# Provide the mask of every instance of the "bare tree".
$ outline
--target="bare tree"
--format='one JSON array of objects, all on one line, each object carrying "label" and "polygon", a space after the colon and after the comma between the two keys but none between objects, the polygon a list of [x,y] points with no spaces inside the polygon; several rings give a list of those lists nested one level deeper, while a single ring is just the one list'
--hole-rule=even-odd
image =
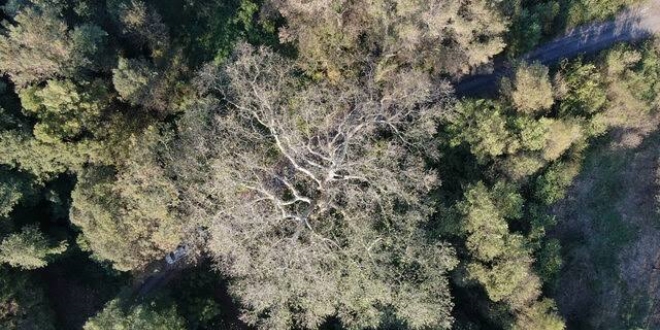
[{"label": "bare tree", "polygon": [[[233,277],[232,291],[246,305],[244,320],[268,329],[288,329],[294,324],[314,329],[328,316],[338,315],[347,326],[376,327],[388,315],[415,328],[431,325],[448,329],[451,324],[451,300],[445,273],[456,264],[452,249],[446,244],[424,236],[421,229],[432,211],[432,206],[425,194],[439,183],[436,174],[425,168],[424,156],[434,149],[433,137],[440,108],[426,76],[410,71],[398,73],[396,83],[386,84],[369,77],[361,81],[344,82],[341,86],[302,83],[292,63],[264,49],[255,52],[248,46],[241,46],[234,62],[223,69],[220,82],[204,84],[218,87],[227,106],[219,109],[218,102],[207,102],[221,113],[208,126],[205,142],[190,136],[187,152],[198,152],[193,157],[206,159],[206,180],[189,188],[188,211],[201,219],[211,219],[209,248],[226,274]],[[186,120],[181,131],[199,126]]]}]

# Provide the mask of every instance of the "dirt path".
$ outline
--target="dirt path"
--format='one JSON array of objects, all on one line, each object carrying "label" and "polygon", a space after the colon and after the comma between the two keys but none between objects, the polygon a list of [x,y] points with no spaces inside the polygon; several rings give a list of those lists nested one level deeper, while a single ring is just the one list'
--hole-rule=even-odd
[{"label": "dirt path", "polygon": [[[655,33],[660,32],[660,0],[650,0],[641,5],[622,12],[612,21],[590,24],[573,29],[566,34],[537,48],[521,57],[522,60],[529,62],[539,62],[545,65],[549,65],[557,62],[564,58],[572,58],[582,54],[591,54],[607,48],[619,42],[632,42],[644,39]],[[497,92],[498,88],[497,83],[501,77],[508,75],[510,71],[510,66],[507,62],[496,66],[490,74],[470,76],[458,82],[455,87],[457,96],[471,96],[487,94]]]}]

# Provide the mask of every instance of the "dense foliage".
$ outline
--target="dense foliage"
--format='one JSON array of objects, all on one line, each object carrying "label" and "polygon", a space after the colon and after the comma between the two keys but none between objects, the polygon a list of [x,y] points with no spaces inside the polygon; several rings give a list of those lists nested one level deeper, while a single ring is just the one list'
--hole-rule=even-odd
[{"label": "dense foliage", "polygon": [[[0,324],[3,329],[53,329],[61,325],[48,306],[59,290],[39,286],[38,276],[59,284],[69,255],[82,255],[97,268],[80,281],[130,277],[135,281],[113,300],[97,302],[101,294],[72,287],[72,297],[95,302],[84,330],[241,328],[245,325],[260,329],[566,329],[553,295],[563,263],[561,242],[548,234],[557,223],[552,206],[563,198],[581,168],[587,146],[616,128],[631,128],[654,112],[660,101],[660,44],[652,39],[635,46],[619,45],[594,57],[567,60],[549,68],[537,63],[512,62],[511,74],[501,79],[497,97],[457,99],[450,83],[508,57],[513,58],[581,23],[608,19],[632,0],[467,1],[189,0],[11,0],[4,5],[0,42],[0,217]],[[175,251],[186,255],[174,261]]]},{"label": "dense foliage", "polygon": [[[438,185],[436,173],[425,168],[423,156],[438,146],[424,139],[434,134],[437,116],[442,113],[430,92],[430,83],[423,76],[407,70],[398,74],[396,79],[406,84],[398,86],[383,82],[345,80],[339,86],[312,84],[300,88],[293,63],[265,50],[256,51],[245,45],[240,48],[233,63],[220,72],[228,81],[223,100],[236,108],[227,114],[211,96],[204,107],[189,114],[217,113],[203,134],[207,145],[197,150],[193,140],[180,148],[209,162],[197,175],[207,179],[205,183],[191,185],[190,211],[209,227],[208,247],[226,273],[234,278],[231,289],[249,309],[246,320],[271,328],[288,328],[295,324],[315,329],[329,316],[337,315],[346,325],[353,327],[375,327],[388,315],[417,328],[428,326],[449,328],[451,307],[446,274],[456,263],[451,248],[442,242],[427,238],[421,230],[432,212],[432,205],[424,195]],[[206,118],[191,118],[187,125],[203,126]],[[206,196],[207,201],[200,209],[198,196]],[[288,306],[299,306],[294,315]],[[267,321],[258,316],[268,311]]]},{"label": "dense foliage", "polygon": [[90,330],[138,329],[151,330],[181,330],[185,329],[184,320],[178,315],[174,307],[165,308],[160,306],[140,305],[127,307],[123,306],[121,300],[117,299],[108,303],[100,313],[92,318],[84,325],[83,330]]}]

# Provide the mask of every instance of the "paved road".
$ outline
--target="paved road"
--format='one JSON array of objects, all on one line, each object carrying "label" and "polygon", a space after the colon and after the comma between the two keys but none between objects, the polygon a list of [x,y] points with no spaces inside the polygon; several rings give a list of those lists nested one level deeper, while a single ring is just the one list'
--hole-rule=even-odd
[{"label": "paved road", "polygon": [[[612,21],[590,24],[573,29],[563,36],[547,43],[524,55],[521,59],[528,62],[539,62],[545,65],[553,64],[564,58],[572,58],[582,54],[589,54],[602,50],[620,42],[633,42],[646,38],[655,33],[660,32],[660,0],[649,0],[642,5],[623,11]],[[455,86],[457,96],[469,96],[490,94],[497,92],[499,79],[511,72],[509,63],[503,63],[496,66],[492,73],[483,75],[476,75],[470,76],[458,82]]]}]

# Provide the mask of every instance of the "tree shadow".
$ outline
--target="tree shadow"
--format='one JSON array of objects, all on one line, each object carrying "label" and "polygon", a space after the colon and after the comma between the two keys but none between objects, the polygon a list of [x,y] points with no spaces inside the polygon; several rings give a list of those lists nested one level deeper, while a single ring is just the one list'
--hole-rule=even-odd
[{"label": "tree shadow", "polygon": [[[657,160],[660,153],[660,131],[656,130],[635,147],[623,147],[613,148],[611,143],[604,141],[593,146],[588,152],[581,174],[576,178],[565,199],[554,206],[554,212],[558,219],[558,226],[549,233],[549,237],[559,239],[562,245],[563,266],[553,293],[561,313],[567,319],[567,326],[572,329],[589,329],[605,327],[646,328],[644,324],[650,312],[649,299],[660,295],[660,286],[650,286],[653,279],[652,251],[660,237],[653,228],[658,220],[655,203]],[[612,132],[609,137],[619,137],[618,132]]]}]

